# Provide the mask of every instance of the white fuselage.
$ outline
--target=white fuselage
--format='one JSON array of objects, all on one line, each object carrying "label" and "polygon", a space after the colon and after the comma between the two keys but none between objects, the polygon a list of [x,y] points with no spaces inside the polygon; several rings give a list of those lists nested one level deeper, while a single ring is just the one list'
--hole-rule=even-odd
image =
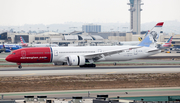
[{"label": "white fuselage", "polygon": [[144,47],[143,47],[136,49],[129,50],[128,48],[134,47],[132,46],[88,46],[86,47],[52,47],[53,55],[52,63],[53,62],[66,62],[66,57],[73,55],[84,56],[84,55],[97,53],[104,52],[112,50],[117,50],[121,48],[121,49],[125,48],[123,49],[127,48],[127,49],[120,53],[112,54],[114,55],[105,56],[97,61],[124,61],[134,59],[140,58],[144,58],[148,56],[156,54],[160,52],[160,49],[159,51],[149,52],[147,51],[152,50],[156,48]]}]

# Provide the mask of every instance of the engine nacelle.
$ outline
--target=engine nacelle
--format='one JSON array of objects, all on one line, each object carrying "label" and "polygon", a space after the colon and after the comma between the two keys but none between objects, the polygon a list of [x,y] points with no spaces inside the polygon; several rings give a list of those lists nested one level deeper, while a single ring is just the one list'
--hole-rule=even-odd
[{"label": "engine nacelle", "polygon": [[85,58],[83,56],[71,55],[72,56],[68,56],[67,59],[67,64],[70,66],[83,65],[85,64]]},{"label": "engine nacelle", "polygon": [[5,49],[5,52],[11,52],[11,50],[9,49]]}]

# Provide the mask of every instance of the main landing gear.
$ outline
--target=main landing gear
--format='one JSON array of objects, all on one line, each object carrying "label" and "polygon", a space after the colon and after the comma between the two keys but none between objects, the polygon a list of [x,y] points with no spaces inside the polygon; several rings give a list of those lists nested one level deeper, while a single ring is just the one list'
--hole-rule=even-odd
[{"label": "main landing gear", "polygon": [[86,65],[81,65],[78,67],[94,67],[95,69],[96,65],[94,64],[84,64]]},{"label": "main landing gear", "polygon": [[21,69],[22,68],[21,63],[17,63],[19,69]]}]

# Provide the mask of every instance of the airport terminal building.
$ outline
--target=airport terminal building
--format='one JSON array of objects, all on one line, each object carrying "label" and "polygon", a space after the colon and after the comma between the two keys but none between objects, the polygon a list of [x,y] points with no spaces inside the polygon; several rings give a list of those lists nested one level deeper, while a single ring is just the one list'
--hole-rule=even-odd
[{"label": "airport terminal building", "polygon": [[[5,32],[0,34],[0,44],[5,43],[15,43],[19,44],[20,42],[20,36],[22,36],[27,43],[32,44],[34,43],[39,44],[45,44],[49,43],[53,44],[57,44],[60,46],[84,46],[91,45],[89,46],[106,45],[118,45],[119,42],[126,41],[138,41],[138,39],[139,37],[144,38],[144,35],[134,35],[130,32],[121,32],[117,31],[111,32],[94,32],[88,33],[81,31],[76,31],[69,33],[65,33],[47,32],[39,34],[17,33],[13,33]],[[175,46],[180,46],[180,35],[175,35],[172,40],[172,44]],[[170,36],[170,35],[166,35],[160,34],[160,36],[158,40],[158,42],[164,42],[168,40]],[[172,35],[174,34],[170,34]]]}]

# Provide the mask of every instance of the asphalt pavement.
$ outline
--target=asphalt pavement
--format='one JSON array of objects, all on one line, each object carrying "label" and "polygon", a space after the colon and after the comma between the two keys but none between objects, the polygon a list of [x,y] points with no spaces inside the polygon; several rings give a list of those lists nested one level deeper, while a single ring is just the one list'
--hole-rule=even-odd
[{"label": "asphalt pavement", "polygon": [[175,73],[180,72],[180,66],[178,65],[169,65],[149,66],[141,65],[143,66],[101,66],[94,68],[82,68],[75,66],[67,66],[61,67],[63,66],[47,67],[24,67],[23,69],[19,69],[16,67],[0,68],[0,76],[33,76],[37,76],[62,75],[78,75],[95,74],[116,74],[133,73]]},{"label": "asphalt pavement", "polygon": [[[39,96],[47,96],[49,98],[57,98],[61,99],[65,98],[66,99],[70,99],[74,96],[82,96],[84,98],[96,98],[97,95],[101,94],[101,95],[105,94],[106,96],[108,93],[109,97],[118,97],[116,96],[123,97],[129,97],[146,96],[166,96],[175,95],[179,95],[180,91],[180,88],[178,87],[165,87],[163,88],[140,88],[122,89],[104,89],[86,90],[75,90],[57,91],[45,91],[27,92],[20,92],[4,93],[0,93],[0,95],[2,94],[4,95],[4,99],[23,99],[25,95],[32,95],[36,97]],[[88,94],[89,92],[89,96]]]}]

